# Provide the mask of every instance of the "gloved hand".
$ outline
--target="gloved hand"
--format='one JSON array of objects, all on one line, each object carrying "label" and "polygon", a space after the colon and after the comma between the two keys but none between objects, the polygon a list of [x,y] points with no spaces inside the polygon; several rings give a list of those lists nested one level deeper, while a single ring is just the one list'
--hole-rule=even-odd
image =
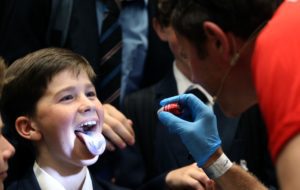
[{"label": "gloved hand", "polygon": [[[216,120],[215,116],[211,107],[209,107],[202,102],[195,96],[191,94],[184,94],[162,100],[160,103],[163,106],[168,104],[178,102],[183,112],[179,117],[174,115],[171,113],[164,111],[158,113],[159,120],[161,121],[163,125],[167,127],[171,133],[175,133],[179,135],[187,148],[197,163],[200,168],[206,163],[209,158],[221,145],[221,141],[218,132],[217,127]],[[188,117],[190,121],[186,120]]]}]

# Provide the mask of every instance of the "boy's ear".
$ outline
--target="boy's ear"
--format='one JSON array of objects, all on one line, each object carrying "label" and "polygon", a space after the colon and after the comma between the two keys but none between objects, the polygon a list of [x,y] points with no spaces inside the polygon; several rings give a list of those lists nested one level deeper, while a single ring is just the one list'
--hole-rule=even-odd
[{"label": "boy's ear", "polygon": [[24,138],[29,140],[36,141],[40,140],[42,136],[40,131],[39,130],[28,117],[24,116],[21,116],[17,118],[15,123],[17,132]]},{"label": "boy's ear", "polygon": [[230,50],[230,46],[227,35],[224,32],[218,25],[214,23],[209,21],[205,21],[203,24],[203,27],[208,40],[211,42],[216,51],[217,52],[218,52],[222,55],[227,57],[228,55],[229,57]]},{"label": "boy's ear", "polygon": [[153,28],[158,36],[162,41],[167,41],[167,39],[168,41],[167,36],[164,29],[161,25],[156,18],[153,18],[152,20],[152,24]]}]

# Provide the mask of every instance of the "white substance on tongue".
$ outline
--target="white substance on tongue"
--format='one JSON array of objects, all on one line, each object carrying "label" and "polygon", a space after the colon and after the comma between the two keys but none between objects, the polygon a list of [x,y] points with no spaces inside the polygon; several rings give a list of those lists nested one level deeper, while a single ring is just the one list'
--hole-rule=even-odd
[{"label": "white substance on tongue", "polygon": [[101,132],[88,132],[84,133],[80,132],[79,134],[82,138],[85,143],[86,146],[90,152],[91,153],[94,155],[99,155],[103,153],[105,149],[106,145],[106,142],[104,137]]}]

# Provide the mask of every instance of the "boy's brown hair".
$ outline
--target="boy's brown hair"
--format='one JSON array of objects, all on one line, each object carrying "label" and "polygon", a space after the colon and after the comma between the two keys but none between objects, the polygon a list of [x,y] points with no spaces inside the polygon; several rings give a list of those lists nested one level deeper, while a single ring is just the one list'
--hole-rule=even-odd
[{"label": "boy's brown hair", "polygon": [[1,94],[3,85],[4,77],[6,66],[3,58],[1,56],[0,59],[0,96],[1,98]]},{"label": "boy's brown hair", "polygon": [[154,0],[155,2],[155,17],[161,26],[166,27],[170,26],[171,24],[171,19],[172,13],[177,3],[177,0]]}]

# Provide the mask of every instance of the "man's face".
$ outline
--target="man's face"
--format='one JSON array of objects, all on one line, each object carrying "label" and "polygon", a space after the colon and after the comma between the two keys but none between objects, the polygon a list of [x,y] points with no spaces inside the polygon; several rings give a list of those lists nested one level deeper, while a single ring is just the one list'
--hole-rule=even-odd
[{"label": "man's face", "polygon": [[[232,54],[224,55],[216,48],[214,41],[208,40],[204,45],[206,51],[204,56],[199,56],[198,52],[194,44],[192,43],[185,37],[177,34],[178,41],[183,49],[182,50],[189,60],[191,74],[192,76],[192,81],[199,84],[205,88],[212,96],[216,96],[218,104],[220,105],[224,113],[229,116],[236,116],[244,111],[256,102],[256,97],[251,75],[251,65],[249,56],[244,52],[244,56],[239,57],[238,62],[233,66],[229,64],[233,56]],[[242,43],[239,43],[238,47],[242,47]]]},{"label": "man's face", "polygon": [[[105,145],[105,141],[101,133],[103,124],[103,110],[102,105],[97,98],[94,86],[93,85],[85,72],[81,72],[77,75],[70,71],[66,70],[57,74],[50,82],[45,93],[37,103],[36,113],[32,119],[32,126],[38,129],[42,136],[41,141],[36,142],[39,155],[38,157],[47,158],[41,161],[43,164],[52,163],[58,164],[62,167],[80,167],[92,164],[97,160],[99,155],[103,152]],[[99,144],[101,152],[96,155],[88,149],[86,145],[88,142],[83,138],[86,134],[91,138],[96,138],[95,141]],[[100,142],[96,141],[102,139]]]}]

